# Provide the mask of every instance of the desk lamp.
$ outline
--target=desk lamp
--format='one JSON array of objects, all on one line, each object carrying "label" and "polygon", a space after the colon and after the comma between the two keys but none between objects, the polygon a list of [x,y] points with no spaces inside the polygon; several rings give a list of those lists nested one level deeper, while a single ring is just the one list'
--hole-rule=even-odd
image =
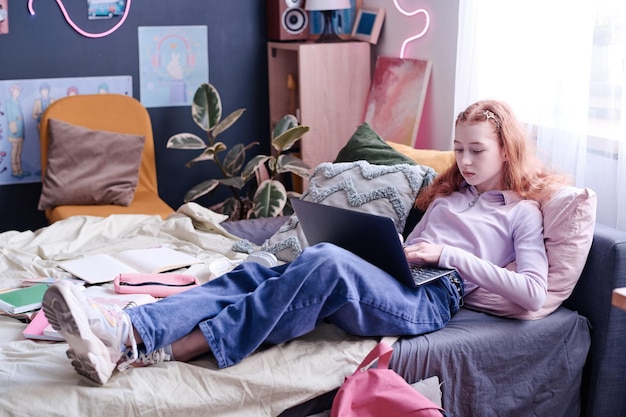
[{"label": "desk lamp", "polygon": [[311,11],[321,11],[324,19],[324,25],[322,33],[320,37],[316,42],[324,43],[333,42],[339,42],[343,41],[335,31],[332,21],[333,10],[347,9],[351,8],[351,4],[350,0],[306,0],[305,9]]}]

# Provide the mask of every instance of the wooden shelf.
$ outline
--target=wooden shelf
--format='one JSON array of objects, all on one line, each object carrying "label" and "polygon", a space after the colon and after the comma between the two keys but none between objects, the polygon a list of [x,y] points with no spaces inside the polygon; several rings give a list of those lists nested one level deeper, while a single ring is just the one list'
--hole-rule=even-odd
[{"label": "wooden shelf", "polygon": [[[270,129],[286,114],[295,114],[302,125],[310,126],[310,130],[300,142],[301,159],[313,168],[320,163],[333,161],[340,149],[344,146],[363,119],[371,81],[370,44],[363,42],[314,43],[307,42],[268,42],[268,54]],[[288,81],[290,77],[296,83],[291,83],[291,89]]]},{"label": "wooden shelf", "polygon": [[617,288],[613,290],[612,297],[612,305],[623,310],[626,310],[626,288]]}]

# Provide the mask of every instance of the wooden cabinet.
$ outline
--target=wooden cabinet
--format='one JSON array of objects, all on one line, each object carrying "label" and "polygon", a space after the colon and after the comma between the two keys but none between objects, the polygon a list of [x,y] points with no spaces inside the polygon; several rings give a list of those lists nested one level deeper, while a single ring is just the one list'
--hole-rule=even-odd
[{"label": "wooden cabinet", "polygon": [[293,114],[297,116],[301,124],[310,127],[310,132],[299,142],[301,158],[310,166],[314,167],[320,163],[333,161],[340,149],[344,146],[363,119],[371,81],[370,43],[361,42],[316,43],[269,42],[268,47],[269,98],[271,129],[286,114]]}]

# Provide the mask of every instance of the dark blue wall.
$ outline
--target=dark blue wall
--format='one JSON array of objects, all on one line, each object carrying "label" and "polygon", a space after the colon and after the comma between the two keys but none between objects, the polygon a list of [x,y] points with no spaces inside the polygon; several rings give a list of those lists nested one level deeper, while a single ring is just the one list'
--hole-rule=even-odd
[{"label": "dark blue wall", "polygon": [[[220,91],[225,114],[242,107],[247,109],[241,120],[219,138],[228,144],[257,141],[263,145],[255,150],[268,153],[268,110],[265,2],[258,0],[134,0],[127,20],[119,30],[104,38],[92,39],[81,36],[66,23],[55,1],[34,0],[35,17],[28,13],[26,0],[20,1],[11,0],[9,6],[10,34],[0,36],[0,80],[121,75],[132,75],[134,97],[139,98],[137,27],[142,26],[205,25],[208,29],[209,81]],[[217,174],[212,165],[206,162],[197,164],[191,168],[184,168],[184,163],[195,156],[197,152],[168,150],[165,146],[168,138],[175,133],[190,131],[203,136],[203,132],[192,122],[189,107],[149,108],[153,125],[160,196],[175,209],[181,205],[185,192],[195,184]],[[35,229],[46,224],[43,214],[36,209],[42,184],[0,185],[0,231]],[[82,28],[92,32],[107,30],[117,21],[101,20],[89,22],[86,18],[86,0],[65,0],[65,6],[72,17]],[[218,202],[225,194],[220,194],[197,201],[205,205]]]}]

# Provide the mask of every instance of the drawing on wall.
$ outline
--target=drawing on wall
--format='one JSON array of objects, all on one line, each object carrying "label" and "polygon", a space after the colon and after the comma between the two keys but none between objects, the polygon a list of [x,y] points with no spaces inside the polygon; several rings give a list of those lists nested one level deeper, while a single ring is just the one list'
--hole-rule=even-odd
[{"label": "drawing on wall", "polygon": [[50,104],[61,97],[80,94],[99,94],[114,93],[132,96],[132,76],[113,76],[107,77],[58,78],[46,79],[14,80],[0,80],[0,185],[18,183],[32,183],[41,181],[41,157],[39,137],[39,124],[43,113]]},{"label": "drawing on wall", "polygon": [[9,28],[8,5],[8,0],[0,0],[0,34],[8,34],[9,32]]},{"label": "drawing on wall", "polygon": [[124,0],[110,1],[112,0],[87,0],[88,6],[88,19],[109,19],[115,16],[120,16],[124,14],[126,7],[126,1]]},{"label": "drawing on wall", "polygon": [[199,85],[208,81],[208,51],[207,26],[161,26],[159,27],[138,27],[140,78],[140,94],[142,104],[146,107],[191,106],[193,96]]},{"label": "drawing on wall", "polygon": [[416,139],[429,81],[432,65],[430,61],[381,56],[377,58],[372,85],[368,99],[365,120],[380,136],[386,140],[414,147]]}]

